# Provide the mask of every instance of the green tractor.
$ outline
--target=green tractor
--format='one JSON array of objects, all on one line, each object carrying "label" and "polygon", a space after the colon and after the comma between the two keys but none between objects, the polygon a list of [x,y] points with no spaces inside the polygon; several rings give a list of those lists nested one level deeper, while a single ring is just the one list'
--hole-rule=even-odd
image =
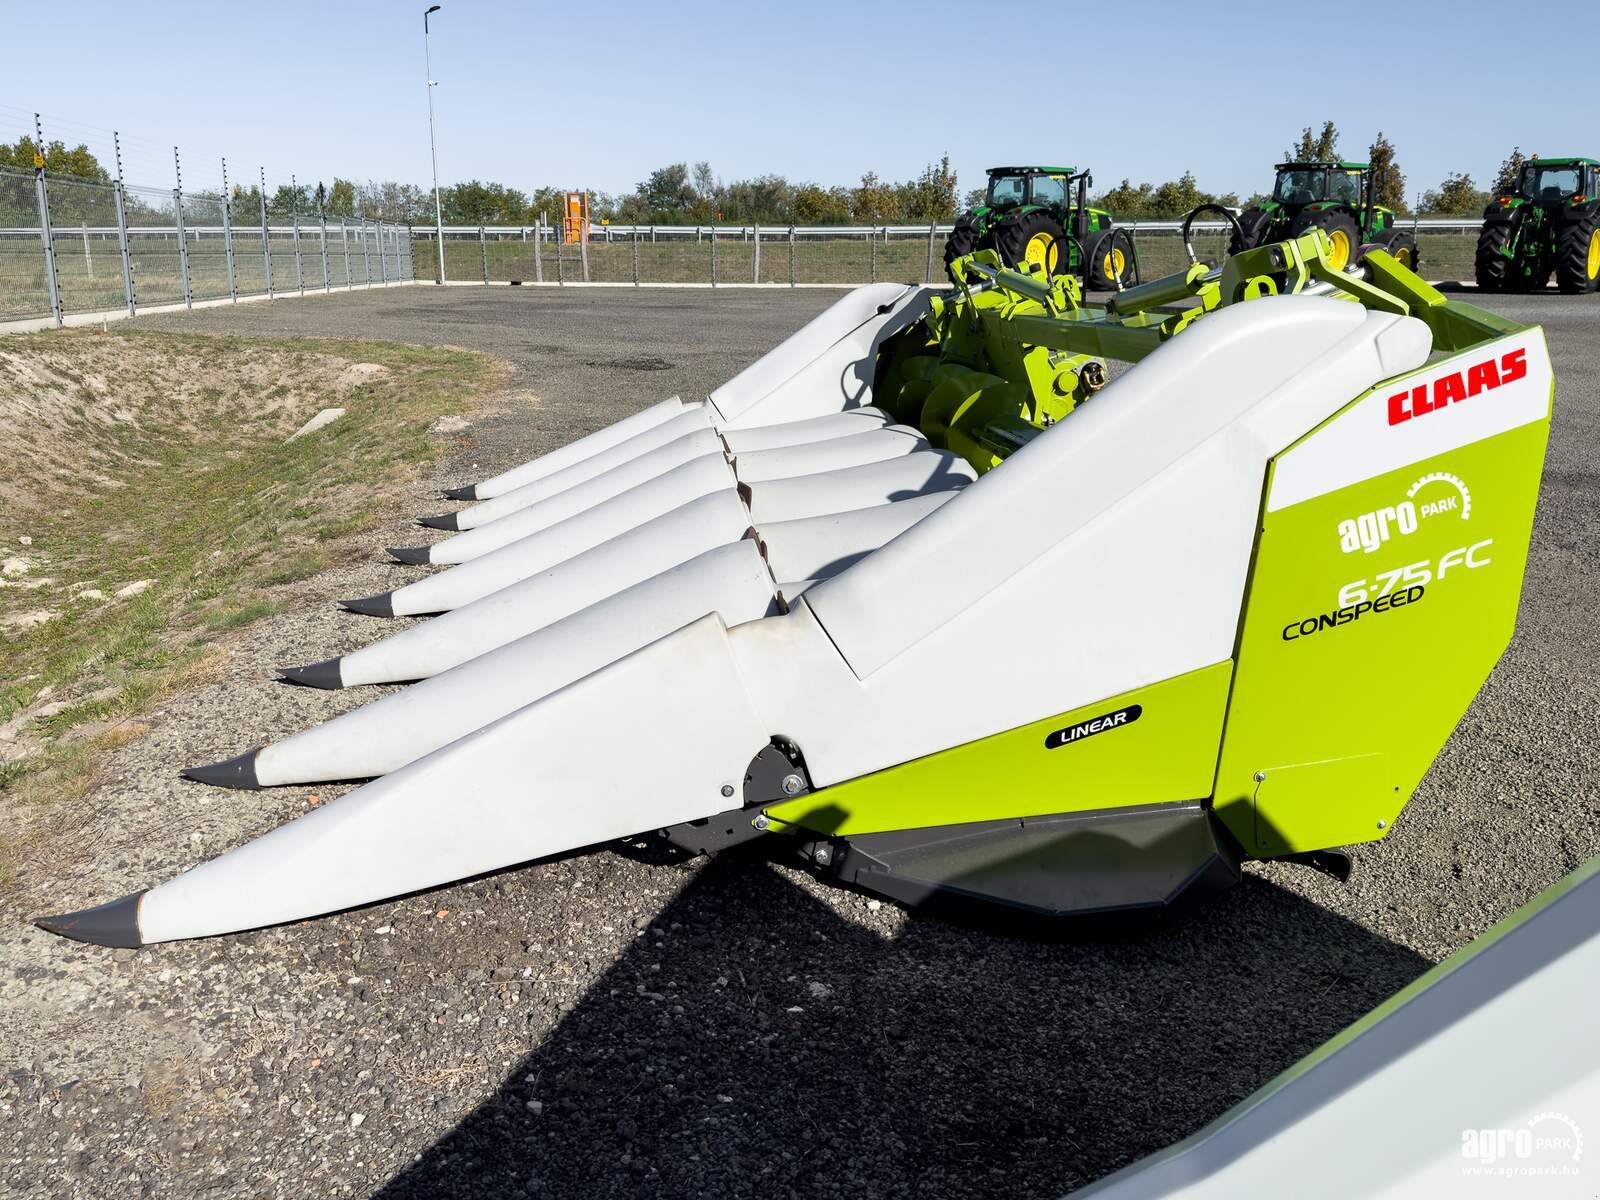
[{"label": "green tractor", "polygon": [[1314,161],[1279,163],[1271,198],[1240,213],[1238,230],[1230,236],[1229,254],[1300,235],[1312,228],[1322,229],[1332,245],[1328,260],[1342,269],[1359,259],[1365,245],[1383,248],[1409,269],[1416,270],[1419,262],[1414,235],[1396,225],[1394,211],[1376,203],[1377,179],[1368,163]]},{"label": "green tractor", "polygon": [[1534,159],[1523,167],[1512,188],[1498,194],[1485,211],[1476,252],[1475,275],[1479,289],[1491,292],[1543,289],[1553,273],[1561,293],[1576,294],[1595,291],[1600,276],[1600,162],[1587,158]]},{"label": "green tractor", "polygon": [[1040,270],[1052,277],[1058,274],[1084,276],[1087,287],[1109,290],[1138,279],[1131,234],[1114,228],[1111,213],[1088,207],[1086,195],[1092,176],[1068,166],[990,167],[985,202],[958,216],[943,253],[948,275],[955,260],[982,249],[994,249],[1007,268]]}]

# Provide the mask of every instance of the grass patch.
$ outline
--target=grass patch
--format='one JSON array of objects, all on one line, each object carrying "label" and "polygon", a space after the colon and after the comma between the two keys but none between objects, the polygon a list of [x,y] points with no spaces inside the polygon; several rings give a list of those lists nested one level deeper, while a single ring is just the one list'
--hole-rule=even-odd
[{"label": "grass patch", "polygon": [[[218,612],[207,618],[204,624],[205,630],[212,634],[241,627],[264,617],[274,614],[282,609],[282,604],[275,600],[262,598]],[[295,578],[302,578],[296,574]]]},{"label": "grass patch", "polygon": [[[331,545],[378,522],[394,490],[440,453],[426,428],[441,416],[465,411],[504,380],[499,364],[472,352],[369,342],[211,337],[123,329],[107,334],[52,332],[0,340],[0,351],[38,370],[19,403],[44,413],[39,444],[8,463],[11,503],[0,514],[0,550],[33,560],[23,579],[39,586],[0,588],[0,619],[47,610],[56,614],[39,625],[4,627],[5,656],[0,661],[0,724],[22,718],[18,741],[34,751],[22,761],[0,763],[0,799],[6,806],[57,802],[87,794],[107,750],[140,728],[134,719],[204,669],[213,640],[279,611],[284,601],[271,593],[321,572],[339,556]],[[319,432],[290,442],[287,435],[323,407],[345,407],[345,416]],[[352,363],[376,363],[385,370],[353,386],[344,376]],[[141,580],[149,584],[121,598],[115,592]]]}]

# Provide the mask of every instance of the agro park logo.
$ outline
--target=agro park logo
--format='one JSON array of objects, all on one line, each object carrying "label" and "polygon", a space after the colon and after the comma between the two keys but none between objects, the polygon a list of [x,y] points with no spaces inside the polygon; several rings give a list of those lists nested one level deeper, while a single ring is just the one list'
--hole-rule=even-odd
[{"label": "agro park logo", "polygon": [[[1417,531],[1421,521],[1441,516],[1455,515],[1464,520],[1470,519],[1472,503],[1471,493],[1465,482],[1453,474],[1434,472],[1422,476],[1407,489],[1406,498],[1393,505],[1362,514],[1357,517],[1340,521],[1337,527],[1341,550],[1346,554],[1361,550],[1369,554],[1376,552],[1395,535],[1408,535]],[[1417,499],[1425,489],[1429,492],[1427,498]]]}]

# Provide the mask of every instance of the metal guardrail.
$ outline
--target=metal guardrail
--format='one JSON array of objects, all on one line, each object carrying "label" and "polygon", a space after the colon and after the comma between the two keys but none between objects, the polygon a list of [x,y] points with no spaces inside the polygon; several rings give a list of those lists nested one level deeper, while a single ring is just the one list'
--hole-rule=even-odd
[{"label": "metal guardrail", "polygon": [[[845,286],[883,280],[928,284],[942,279],[943,248],[951,223],[820,226],[732,223],[672,225],[591,224],[589,238],[565,242],[560,226],[493,224],[444,226],[443,257],[448,283],[562,285],[579,283],[618,286]],[[1471,274],[1471,256],[1479,221],[1456,218],[1413,219],[1410,224],[1434,279],[1459,279]],[[1151,221],[1122,224],[1133,242],[1141,273],[1146,279],[1181,269],[1188,260],[1179,236],[1181,221]],[[1198,250],[1209,258],[1225,253],[1226,221],[1196,222],[1190,230]],[[436,262],[434,229],[418,226],[419,262]]]},{"label": "metal guardrail", "polygon": [[[764,238],[787,237],[791,232],[800,237],[864,238],[870,234],[881,237],[948,236],[954,224],[938,223],[911,225],[785,225],[718,222],[700,225],[590,224],[590,241],[639,236],[656,240],[672,238],[706,239],[714,229],[719,237],[733,236],[748,239],[755,230]],[[491,237],[539,238],[552,242],[561,230],[553,225],[443,225],[446,238],[477,238],[480,233]],[[1409,225],[1416,230],[1455,230],[1476,229],[1482,224],[1479,218],[1412,218]],[[1175,232],[1181,230],[1182,220],[1122,221],[1119,225],[1132,231]],[[1228,228],[1222,221],[1196,221],[1193,229],[1214,232]],[[433,230],[419,227],[419,235],[427,236]]]}]

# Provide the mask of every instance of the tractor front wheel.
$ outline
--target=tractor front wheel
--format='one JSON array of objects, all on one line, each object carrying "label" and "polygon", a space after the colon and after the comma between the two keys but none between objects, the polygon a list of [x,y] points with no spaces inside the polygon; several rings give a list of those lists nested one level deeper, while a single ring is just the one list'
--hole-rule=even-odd
[{"label": "tractor front wheel", "polygon": [[1385,248],[1400,264],[1416,272],[1420,264],[1415,237],[1409,232],[1395,230],[1389,239]]},{"label": "tractor front wheel", "polygon": [[1594,291],[1600,279],[1600,212],[1595,212],[1568,225],[1561,233],[1558,241],[1555,272],[1558,288],[1564,294],[1580,294]]},{"label": "tractor front wheel", "polygon": [[1330,245],[1328,261],[1335,269],[1344,270],[1353,262],[1360,243],[1358,228],[1355,221],[1347,212],[1337,209],[1329,209],[1316,212],[1302,213],[1293,223],[1290,233],[1292,237],[1298,237],[1314,227],[1320,229],[1327,235]]},{"label": "tractor front wheel", "polygon": [[952,283],[957,283],[952,267],[954,260],[972,253],[978,248],[980,237],[978,229],[968,213],[962,213],[957,218],[944,248],[944,262],[946,273]]},{"label": "tractor front wheel", "polygon": [[1134,267],[1131,236],[1123,229],[1108,229],[1090,240],[1087,255],[1089,266],[1089,287],[1099,290],[1119,290],[1128,286],[1133,282]]},{"label": "tractor front wheel", "polygon": [[1509,223],[1486,223],[1481,228],[1475,255],[1475,281],[1480,290],[1486,292],[1502,292],[1508,290],[1511,280],[1511,261],[1505,252],[1511,240],[1512,228]]},{"label": "tractor front wheel", "polygon": [[1047,278],[1070,271],[1070,255],[1064,229],[1059,222],[1044,212],[1034,211],[1004,220],[995,231],[995,245],[1003,262],[1017,270],[1042,269]]}]

